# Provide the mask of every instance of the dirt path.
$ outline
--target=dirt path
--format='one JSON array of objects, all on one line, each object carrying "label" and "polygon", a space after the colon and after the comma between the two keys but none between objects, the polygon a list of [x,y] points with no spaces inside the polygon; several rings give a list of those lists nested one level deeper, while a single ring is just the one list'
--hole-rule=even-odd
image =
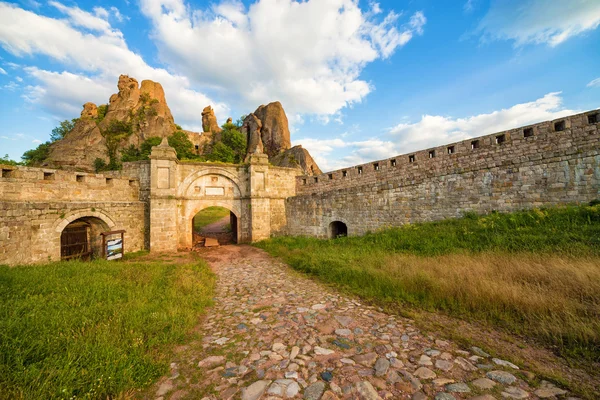
[{"label": "dirt path", "polygon": [[217,221],[207,225],[202,228],[201,233],[206,236],[210,236],[227,232],[226,227],[230,222],[230,216],[227,216]]},{"label": "dirt path", "polygon": [[214,304],[198,328],[203,340],[179,347],[171,365],[171,374],[158,383],[148,398],[165,399],[242,399],[246,400],[292,398],[317,399],[434,399],[438,400],[469,399],[487,400],[510,398],[514,399],[563,398],[569,395],[543,380],[535,389],[524,378],[532,378],[530,374],[505,361],[493,358],[476,348],[461,349],[454,343],[422,335],[409,319],[388,314],[300,275],[260,250],[249,246],[225,246],[202,253],[218,276],[218,286]]}]

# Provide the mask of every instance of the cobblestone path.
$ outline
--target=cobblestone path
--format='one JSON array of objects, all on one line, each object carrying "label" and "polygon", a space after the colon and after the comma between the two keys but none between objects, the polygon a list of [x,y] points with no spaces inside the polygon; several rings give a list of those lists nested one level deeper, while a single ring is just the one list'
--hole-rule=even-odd
[{"label": "cobblestone path", "polygon": [[451,342],[424,335],[407,319],[388,314],[300,275],[260,250],[247,246],[225,246],[203,254],[219,277],[215,303],[199,327],[203,340],[178,348],[171,367],[171,375],[162,379],[156,386],[150,399],[242,399],[246,400],[291,398],[318,399],[434,399],[438,400],[469,399],[487,400],[506,399],[569,398],[566,392],[543,380],[535,389],[525,381],[531,374],[506,361],[497,359],[477,348],[464,349]]}]

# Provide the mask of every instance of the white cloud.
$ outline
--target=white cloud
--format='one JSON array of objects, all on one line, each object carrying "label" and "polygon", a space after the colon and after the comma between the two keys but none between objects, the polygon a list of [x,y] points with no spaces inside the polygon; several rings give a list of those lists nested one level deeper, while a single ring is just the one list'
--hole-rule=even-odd
[{"label": "white cloud", "polygon": [[547,44],[554,47],[572,37],[597,28],[600,24],[600,1],[596,0],[494,0],[489,10],[480,23],[477,31],[482,34],[484,39],[514,40],[516,46],[521,46],[527,44]]},{"label": "white cloud", "polygon": [[2,68],[0,68],[0,74],[5,75],[7,75],[7,72]]},{"label": "white cloud", "polygon": [[142,12],[150,18],[161,57],[171,67],[199,83],[210,85],[244,109],[279,99],[289,113],[331,115],[343,108],[359,102],[373,89],[370,83],[359,78],[365,65],[376,60],[390,57],[398,47],[406,43],[416,34],[421,34],[426,20],[422,12],[415,13],[404,26],[398,27],[399,15],[391,11],[383,20],[375,16],[382,11],[374,2],[368,12],[362,12],[356,0],[310,0],[301,2],[290,0],[258,0],[247,8],[240,1],[223,0],[204,10],[195,9],[181,0],[141,0]]},{"label": "white cloud", "polygon": [[586,86],[589,87],[600,87],[600,78],[597,78],[589,82]]},{"label": "white cloud", "polygon": [[476,0],[467,0],[463,7],[464,12],[469,13],[473,11],[474,9]]},{"label": "white cloud", "polygon": [[108,14],[104,8],[94,7],[95,15],[85,11],[77,7],[68,7],[57,1],[50,1],[48,4],[54,7],[64,14],[68,16],[68,22],[74,27],[79,27],[88,29],[92,31],[97,31],[109,36],[123,37],[122,36],[121,32],[117,30],[113,30],[111,26],[107,20]]},{"label": "white cloud", "polygon": [[[38,81],[26,88],[24,95],[31,101],[43,105],[60,118],[71,118],[78,115],[84,101],[95,101],[99,103],[107,103],[109,94],[115,92],[119,73],[128,74],[139,79],[150,79],[161,83],[165,90],[168,103],[178,123],[188,128],[201,127],[201,109],[211,103],[217,114],[226,119],[228,108],[225,104],[214,101],[205,95],[193,89],[188,79],[184,76],[173,74],[164,69],[150,67],[140,56],[129,49],[120,31],[102,23],[100,18],[74,7],[57,6],[69,17],[65,20],[42,16],[6,3],[0,3],[0,46],[15,56],[36,55],[45,55],[61,63],[67,68],[85,72],[83,73],[45,71],[37,68],[26,68],[26,72]],[[28,25],[28,29],[21,28]]]},{"label": "white cloud", "polygon": [[[532,102],[517,104],[511,107],[489,113],[460,118],[435,115],[425,115],[416,123],[401,123],[390,129],[382,137],[361,141],[345,141],[345,133],[334,139],[322,139],[307,138],[294,140],[294,145],[300,144],[309,151],[322,170],[327,171],[384,159],[399,155],[489,134],[574,114],[580,111],[563,108],[560,92],[548,94]],[[355,135],[357,127],[352,127]]]},{"label": "white cloud", "polygon": [[390,134],[397,138],[395,142],[398,149],[405,153],[454,142],[469,138],[493,133],[543,121],[550,120],[577,113],[578,111],[563,108],[560,92],[546,94],[541,98],[534,101],[515,105],[509,108],[489,113],[462,118],[457,118],[435,115],[424,115],[418,123],[401,123],[389,130]]}]

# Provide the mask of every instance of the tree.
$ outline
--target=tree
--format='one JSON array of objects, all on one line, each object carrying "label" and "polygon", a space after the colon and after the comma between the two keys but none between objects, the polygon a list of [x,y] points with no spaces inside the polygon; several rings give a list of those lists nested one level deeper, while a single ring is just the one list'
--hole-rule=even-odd
[{"label": "tree", "polygon": [[216,161],[228,163],[239,163],[243,162],[246,152],[246,137],[239,130],[244,117],[240,117],[236,123],[237,124],[229,123],[222,125],[222,130],[220,134],[220,139],[218,142],[216,136],[211,144],[211,150],[206,154],[206,158],[210,161]]},{"label": "tree", "polygon": [[239,130],[237,125],[233,124],[225,124],[222,126],[223,130],[221,133],[222,143],[228,147],[233,151],[234,157],[234,163],[241,163],[245,156],[247,143],[246,138]]},{"label": "tree", "polygon": [[107,150],[107,154],[109,158],[109,163],[106,169],[113,170],[120,169],[120,164],[117,159],[118,148],[121,142],[132,134],[132,124],[121,121],[115,119],[110,121],[108,125],[101,133],[105,139]]},{"label": "tree", "polygon": [[160,137],[150,137],[144,141],[141,145],[139,149],[132,145],[125,149],[121,153],[121,161],[126,162],[148,160],[152,150],[152,147],[160,144],[162,140]]},{"label": "tree", "polygon": [[63,138],[71,131],[72,131],[78,119],[74,119],[61,121],[59,125],[53,129],[50,136],[51,142],[55,142]]},{"label": "tree", "polygon": [[48,158],[51,142],[47,141],[47,142],[40,144],[37,148],[26,151],[21,157],[23,161],[26,166],[31,166],[35,165],[40,164]]},{"label": "tree", "polygon": [[218,142],[213,145],[212,150],[207,156],[208,161],[217,161],[227,163],[234,163],[236,155],[233,150],[222,142]]},{"label": "tree", "polygon": [[186,159],[192,159],[196,158],[194,152],[194,146],[192,142],[188,138],[186,134],[182,131],[175,131],[172,135],[168,137],[168,144],[176,150],[177,156],[179,160]]},{"label": "tree", "polygon": [[10,159],[8,154],[7,153],[4,157],[0,157],[0,164],[9,165],[20,165],[20,163]]}]

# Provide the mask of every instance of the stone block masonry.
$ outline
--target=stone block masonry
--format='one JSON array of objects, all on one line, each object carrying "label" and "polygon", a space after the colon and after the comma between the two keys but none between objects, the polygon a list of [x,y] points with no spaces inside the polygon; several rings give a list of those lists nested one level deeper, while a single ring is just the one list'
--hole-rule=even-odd
[{"label": "stone block masonry", "polygon": [[82,219],[92,222],[92,241],[97,244],[99,231],[126,229],[125,240],[126,251],[136,251],[144,248],[144,217],[145,203],[139,199],[140,183],[138,179],[130,177],[124,177],[117,173],[107,174],[94,174],[38,168],[1,166],[0,188],[0,264],[22,264],[61,260],[61,234],[66,226],[71,222]]},{"label": "stone block masonry", "polygon": [[349,235],[357,235],[389,226],[459,217],[468,210],[480,213],[495,210],[505,212],[535,207],[573,203],[585,203],[600,197],[600,131],[598,121],[599,109],[585,113],[415,152],[314,176],[300,176],[296,179],[297,195],[286,200],[287,234],[328,237],[331,222],[340,221],[347,225]]},{"label": "stone block masonry", "polygon": [[122,171],[98,174],[49,169],[0,165],[0,264],[21,264],[61,259],[61,234],[72,222],[84,222],[89,225],[90,247],[98,248],[98,233],[104,230],[125,230],[125,250],[173,251],[190,248],[192,244],[192,221],[197,212],[211,206],[223,206],[235,214],[237,242],[252,242],[283,234],[324,237],[346,233],[356,235],[388,226],[458,217],[465,212],[510,211],[539,206],[587,202],[600,197],[600,146],[599,111],[595,111],[498,133],[314,176],[299,176],[301,170],[272,166],[265,154],[250,154],[245,165],[191,162],[181,162],[166,141],[154,147],[149,161],[125,163]]}]

